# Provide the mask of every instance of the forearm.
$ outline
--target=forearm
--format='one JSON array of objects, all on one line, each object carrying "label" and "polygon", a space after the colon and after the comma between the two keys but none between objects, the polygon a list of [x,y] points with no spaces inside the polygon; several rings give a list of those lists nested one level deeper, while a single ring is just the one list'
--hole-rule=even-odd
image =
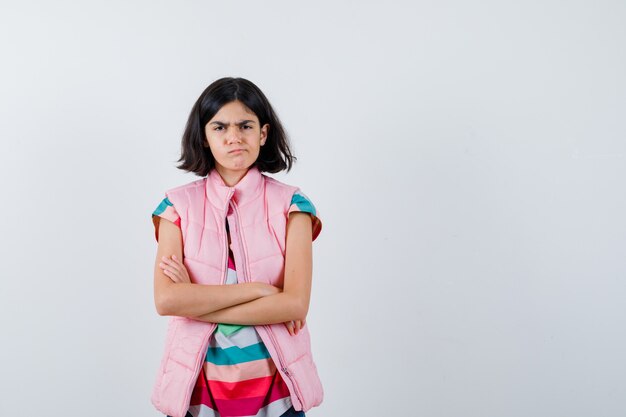
[{"label": "forearm", "polygon": [[282,292],[277,294],[271,295],[246,302],[194,317],[189,318],[206,322],[245,325],[258,325],[280,323],[292,320],[300,320],[305,318],[307,313],[303,302],[295,296],[288,293]]},{"label": "forearm", "polygon": [[222,310],[229,307],[252,301],[264,296],[262,288],[254,283],[248,283],[221,285],[206,285],[191,283],[171,283],[164,292],[164,300],[162,300],[162,315],[188,317],[193,317]]}]

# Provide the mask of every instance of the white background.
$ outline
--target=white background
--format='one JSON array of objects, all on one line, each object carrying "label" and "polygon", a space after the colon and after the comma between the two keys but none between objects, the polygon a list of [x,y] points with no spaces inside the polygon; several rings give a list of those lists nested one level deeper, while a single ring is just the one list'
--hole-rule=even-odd
[{"label": "white background", "polygon": [[312,417],[379,416],[511,417],[516,416],[622,416],[626,414],[626,261],[626,78],[626,4],[621,1],[441,1],[403,2],[185,1],[3,2],[0,11],[0,175],[2,188],[0,324],[1,328],[0,416],[161,416],[148,401],[162,351],[166,318],[157,315],[153,304],[152,277],[156,244],[150,216],[167,189],[198,178],[175,169],[183,127],[194,101],[208,84],[222,76],[240,76],[254,81],[271,100],[291,136],[298,163],[290,173],[274,177],[301,187],[318,208],[324,229],[314,245],[314,285],[309,318],[314,356],[326,391],[323,404],[306,414]]}]

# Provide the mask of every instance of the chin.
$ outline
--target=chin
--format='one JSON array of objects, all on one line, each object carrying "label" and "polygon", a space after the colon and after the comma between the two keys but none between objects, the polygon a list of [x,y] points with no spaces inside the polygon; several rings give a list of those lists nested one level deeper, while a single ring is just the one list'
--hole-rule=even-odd
[{"label": "chin", "polygon": [[245,170],[249,169],[252,165],[254,163],[245,163],[245,164],[229,166],[228,169],[235,170]]}]

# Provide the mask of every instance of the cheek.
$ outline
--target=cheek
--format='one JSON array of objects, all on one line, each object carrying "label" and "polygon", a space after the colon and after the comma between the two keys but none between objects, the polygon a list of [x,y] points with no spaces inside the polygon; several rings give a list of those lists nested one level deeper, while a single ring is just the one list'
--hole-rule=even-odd
[{"label": "cheek", "polygon": [[210,152],[214,159],[218,157],[220,157],[220,153],[219,148],[217,148],[214,146],[209,142],[208,147],[204,148],[209,152]]},{"label": "cheek", "polygon": [[220,148],[219,147],[220,138],[215,135],[216,134],[210,134],[212,135],[207,135],[206,143],[211,150],[215,150]]},{"label": "cheek", "polygon": [[255,153],[259,153],[260,151],[260,144],[257,139],[257,141],[253,142],[250,146],[252,152],[253,151]]}]

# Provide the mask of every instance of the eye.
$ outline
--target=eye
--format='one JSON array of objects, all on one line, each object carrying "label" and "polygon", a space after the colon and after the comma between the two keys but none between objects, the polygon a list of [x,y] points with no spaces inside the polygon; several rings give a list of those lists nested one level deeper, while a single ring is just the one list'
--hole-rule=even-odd
[{"label": "eye", "polygon": [[250,129],[253,128],[249,125],[243,125],[243,129]]},{"label": "eye", "polygon": [[223,128],[222,126],[218,126],[213,129],[216,131],[218,131],[223,129]]}]

